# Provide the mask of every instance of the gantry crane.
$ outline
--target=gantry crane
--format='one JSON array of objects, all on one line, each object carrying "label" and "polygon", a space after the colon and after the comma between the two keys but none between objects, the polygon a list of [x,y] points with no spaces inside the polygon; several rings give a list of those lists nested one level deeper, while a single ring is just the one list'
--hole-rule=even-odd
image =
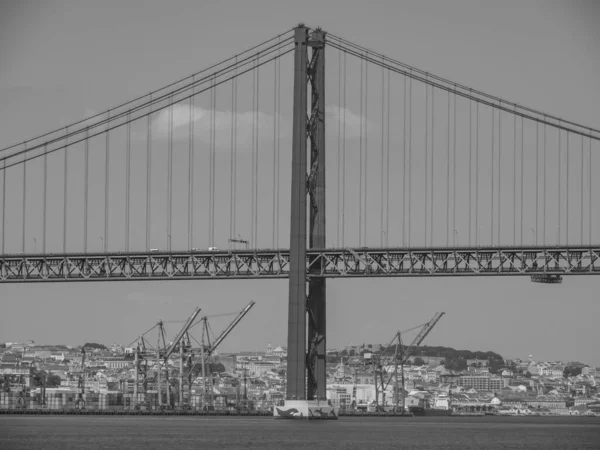
[{"label": "gantry crane", "polygon": [[[422,342],[445,313],[441,312],[435,314],[431,320],[424,324],[402,331],[398,331],[383,352],[384,354],[393,345],[395,345],[394,362],[394,371],[385,382],[384,378],[384,371],[381,362],[381,357],[377,362],[374,372],[376,403],[377,407],[379,407],[378,401],[379,397],[379,387],[381,388],[382,396],[382,403],[385,404],[385,392],[393,376],[395,380],[395,408],[398,409],[398,365],[400,365],[401,372],[402,394],[402,407],[401,411],[404,411],[404,390],[405,386],[404,369],[404,365],[412,355],[414,351]],[[402,342],[402,334],[420,328],[422,328],[410,345],[405,349]]]},{"label": "gantry crane", "polygon": [[[215,340],[211,344],[210,337],[210,327],[208,323],[208,317],[204,317],[200,320],[203,322],[202,329],[202,336],[200,348],[200,359],[202,373],[204,396],[206,399],[208,390],[206,381],[207,377],[206,368],[207,364],[220,344],[230,333],[255,304],[252,300],[235,318]],[[209,405],[212,405],[212,389],[211,387],[209,397]],[[190,374],[195,366],[190,368]]]},{"label": "gantry crane", "polygon": [[[156,361],[157,377],[157,386],[159,406],[162,406],[162,393],[161,389],[162,381],[162,366],[165,365],[167,372],[166,376],[167,402],[170,405],[170,395],[168,371],[168,359],[179,345],[201,310],[198,306],[185,322],[182,328],[171,343],[167,344],[163,321],[159,321],[157,324],[140,336],[137,343],[134,355],[135,378],[134,385],[134,407],[137,403],[138,399],[138,388],[140,375],[142,379],[144,391],[146,394],[148,373],[147,372],[148,360],[155,356]],[[158,335],[156,348],[152,347],[145,337],[149,333],[158,327]],[[140,364],[141,359],[144,365]]]},{"label": "gantry crane", "polygon": [[82,347],[81,354],[81,371],[78,380],[78,387],[80,390],[78,394],[78,398],[76,402],[76,406],[81,409],[85,408],[85,401],[84,397],[85,393],[85,377],[86,379],[85,364],[86,354],[85,347]]},{"label": "gantry crane", "polygon": [[[198,363],[202,364],[203,379],[206,380],[206,364],[221,343],[254,305],[253,301],[246,306],[215,340],[211,342],[209,330],[208,318],[213,316],[206,316],[197,320],[198,315],[201,310],[198,306],[189,317],[170,344],[167,340],[163,322],[161,321],[139,337],[134,355],[135,359],[135,365],[134,402],[137,402],[139,381],[141,377],[144,393],[146,392],[148,375],[148,361],[156,360],[157,372],[157,386],[159,402],[159,406],[162,406],[162,372],[166,367],[167,391],[167,404],[171,405],[171,399],[169,386],[168,359],[179,352],[179,405],[183,407],[184,399],[184,378],[190,387],[192,383],[192,374]],[[191,330],[197,323],[202,323],[202,343],[198,342],[191,334]],[[152,346],[146,336],[152,331],[158,328],[158,335],[156,347]],[[199,344],[199,348],[192,346],[192,340]],[[192,363],[192,358],[199,357],[200,361]],[[184,370],[184,360],[187,366]]]}]

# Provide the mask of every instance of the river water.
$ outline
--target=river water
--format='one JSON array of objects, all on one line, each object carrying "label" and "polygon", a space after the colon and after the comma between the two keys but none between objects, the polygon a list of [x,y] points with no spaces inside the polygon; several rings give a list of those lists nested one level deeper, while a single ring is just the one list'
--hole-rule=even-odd
[{"label": "river water", "polygon": [[600,449],[600,418],[568,417],[427,417],[405,418],[341,418],[336,421],[302,421],[252,417],[142,417],[120,416],[0,416],[0,449],[195,449],[242,449],[249,448],[272,449],[468,449]]}]

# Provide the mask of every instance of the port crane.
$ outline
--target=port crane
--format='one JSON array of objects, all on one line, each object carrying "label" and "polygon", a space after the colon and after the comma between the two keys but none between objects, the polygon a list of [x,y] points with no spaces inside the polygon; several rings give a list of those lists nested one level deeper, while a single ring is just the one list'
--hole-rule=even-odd
[{"label": "port crane", "polygon": [[[432,319],[424,324],[405,330],[397,332],[383,352],[384,355],[392,346],[395,346],[394,359],[394,372],[384,381],[384,370],[381,364],[381,356],[380,356],[374,371],[375,390],[377,407],[378,407],[379,389],[382,393],[382,403],[385,404],[385,391],[394,377],[395,381],[395,402],[394,400],[395,409],[398,409],[398,399],[399,395],[398,384],[398,366],[400,366],[401,374],[402,400],[401,411],[404,411],[404,391],[405,387],[404,366],[415,350],[427,336],[445,313],[440,311],[432,317]],[[402,334],[419,328],[422,328],[409,346],[405,348],[402,341]]]},{"label": "port crane", "polygon": [[78,389],[80,389],[76,403],[76,406],[81,409],[85,408],[85,401],[84,397],[85,393],[85,381],[86,377],[85,364],[86,354],[85,347],[82,347],[81,352],[81,370],[80,374],[78,378]]},{"label": "port crane", "polygon": [[[168,360],[175,354],[179,353],[179,405],[184,406],[184,378],[191,388],[192,381],[191,376],[198,363],[203,365],[202,373],[206,380],[206,364],[218,347],[254,305],[254,300],[245,307],[217,338],[211,342],[208,318],[213,316],[205,316],[199,319],[200,307],[195,308],[173,340],[168,342],[163,321],[160,321],[137,339],[137,345],[134,351],[135,380],[134,385],[134,404],[138,404],[138,390],[141,379],[143,392],[147,394],[148,380],[148,362],[155,360],[157,373],[156,383],[158,392],[159,406],[163,406],[162,401],[162,389],[163,377],[162,372],[166,367],[167,393],[167,405],[171,404],[169,384]],[[198,342],[191,333],[192,328],[202,323],[202,343]],[[152,332],[158,328],[158,334],[156,345],[152,345],[147,337]],[[199,357],[199,362],[192,363],[193,359]],[[216,316],[232,315],[230,314],[218,314]],[[196,342],[197,346],[192,345],[192,341]]]},{"label": "port crane", "polygon": [[[211,330],[207,315],[200,319],[202,324],[202,334],[200,346],[200,360],[203,382],[204,396],[209,398],[209,404],[212,405],[212,387],[210,390],[210,395],[207,396],[208,388],[206,381],[207,377],[207,366],[210,359],[214,354],[218,347],[250,310],[254,306],[255,302],[251,301],[247,306],[243,308],[233,320],[212,343],[210,338]],[[188,369],[190,374],[198,363]],[[193,351],[197,353],[198,349],[193,349]]]},{"label": "port crane", "polygon": [[[172,342],[168,343],[162,320],[139,337],[136,348],[134,351],[134,366],[135,370],[134,391],[134,406],[138,401],[138,391],[139,379],[141,378],[144,391],[145,394],[147,390],[148,372],[148,361],[154,357],[156,359],[157,379],[157,386],[159,406],[162,406],[162,394],[161,390],[162,378],[162,366],[164,365],[167,371],[166,377],[167,383],[167,403],[170,404],[170,395],[168,371],[168,359],[174,352],[187,334],[202,308],[196,307]],[[153,347],[146,338],[146,335],[158,327],[157,347]],[[182,390],[182,380],[180,380],[180,393]]]}]

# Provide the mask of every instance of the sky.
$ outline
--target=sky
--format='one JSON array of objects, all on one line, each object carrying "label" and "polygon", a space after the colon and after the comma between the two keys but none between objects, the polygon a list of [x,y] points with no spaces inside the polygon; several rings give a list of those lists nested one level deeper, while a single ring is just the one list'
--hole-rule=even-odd
[{"label": "sky", "polygon": [[[0,6],[0,147],[61,127],[187,76],[304,22],[424,70],[498,96],[593,127],[600,114],[600,58],[596,57],[600,42],[600,7],[592,1],[473,2],[397,1],[360,2],[356,1],[251,2],[135,1],[120,2],[4,0]],[[600,367],[597,291],[600,283],[596,277],[566,277],[561,285],[532,284],[526,277],[329,280],[327,293],[328,347],[389,342],[396,332],[426,322],[437,311],[447,312],[424,343],[464,349],[496,351],[506,358],[533,356],[536,360],[579,360]],[[87,341],[128,344],[160,320],[183,321],[198,304],[207,315],[235,312],[252,300],[258,303],[223,344],[222,350],[263,350],[267,344],[286,345],[287,280],[103,283],[68,283],[3,285],[0,341],[31,340],[42,343],[80,344]],[[359,62],[349,60],[347,86],[348,216],[346,245],[357,244],[357,181],[360,171],[356,122],[361,117]],[[327,50],[328,167],[336,166],[338,96],[338,52]],[[281,179],[288,180],[291,94],[291,56],[281,59],[282,132]],[[49,252],[62,248],[61,160],[58,156],[48,162],[60,174],[50,181]],[[20,180],[17,169],[10,174],[7,207],[7,251],[20,251]],[[260,124],[261,142],[271,149],[274,120],[271,64],[261,71]],[[240,81],[240,168],[250,164],[251,74]],[[367,135],[377,150],[381,133],[380,68],[369,72]],[[145,245],[144,189],[138,189],[146,175],[134,168],[132,202],[132,247]],[[226,86],[218,91],[217,121],[222,128],[217,137],[217,164],[225,170],[230,92]],[[92,142],[91,147],[90,201],[103,201],[102,142]],[[328,244],[340,245],[337,218],[337,181],[334,169],[328,169]],[[266,170],[258,195],[267,202],[257,245],[271,248],[271,194],[273,183]],[[34,197],[28,202],[26,251],[38,250],[40,202]],[[415,177],[413,232],[414,246],[423,243],[423,198],[420,175]],[[103,207],[89,211],[89,249],[102,250]],[[380,245],[379,197],[369,203],[367,244]],[[114,149],[115,182],[111,189],[111,207],[122,210],[122,154]],[[393,225],[386,232],[390,245],[407,244],[397,200],[390,214]],[[152,242],[157,247],[166,248],[164,206],[153,207]],[[208,94],[195,103],[199,148],[206,150],[205,115],[210,110]],[[401,140],[401,94],[392,95],[391,145],[398,146]],[[435,165],[434,204],[444,204],[444,151],[438,151]],[[285,232],[289,223],[289,186],[281,183],[281,236],[275,246],[288,247]],[[175,108],[175,154],[183,154],[187,108]],[[456,229],[459,243],[473,242],[464,205],[459,196]],[[207,204],[203,193],[195,211],[198,225],[194,246],[206,246],[207,223],[202,220]],[[445,244],[449,233],[444,214],[435,212],[433,243]],[[187,219],[174,220],[173,248],[187,247]],[[133,125],[132,165],[142,166],[145,142]],[[512,244],[513,215],[495,210],[503,230],[501,243]],[[379,187],[378,149],[368,169],[370,200]],[[110,221],[112,250],[123,245],[119,212]],[[158,147],[164,144],[165,110],[152,118]],[[568,239],[586,243],[588,220],[584,217],[584,235],[580,237],[577,207]],[[599,241],[600,208],[595,200],[591,210],[593,241]],[[157,153],[154,168],[159,186],[164,184],[165,153]],[[525,204],[524,240],[532,239],[531,197]],[[39,165],[32,164],[27,193],[39,191]],[[81,249],[81,229],[69,229],[69,250]],[[217,222],[217,244],[223,247],[229,232],[226,220]],[[250,192],[240,192],[240,218],[247,218]],[[549,197],[557,193],[552,175],[560,164],[551,156]],[[228,196],[223,192],[216,207],[219,217],[226,217]],[[178,218],[186,211],[186,203],[175,194],[174,213]],[[482,244],[490,241],[491,222],[481,221]],[[165,205],[165,190],[153,190],[152,204]],[[250,172],[240,170],[238,182],[241,187],[250,184]],[[213,330],[223,329],[230,317],[214,317]],[[185,170],[186,158],[175,156],[174,172]],[[392,192],[399,193],[401,176],[392,172]],[[402,91],[401,78],[394,77],[390,92]],[[196,169],[201,171],[207,154],[199,150]],[[414,136],[423,136],[423,124],[415,118]],[[459,127],[458,142],[466,143],[464,120]],[[469,115],[464,103],[458,104],[460,121]],[[175,192],[184,192],[188,183],[175,180]],[[524,191],[531,192],[534,182],[527,173]],[[436,92],[436,106],[443,109],[445,96]],[[81,164],[81,153],[74,152],[69,164]],[[572,167],[586,166],[575,151]],[[226,192],[229,180],[217,182],[217,191]],[[70,224],[77,220],[77,207],[69,209]],[[81,172],[71,170],[69,181],[81,180]],[[82,193],[74,188],[69,197],[74,204]],[[502,136],[512,137],[508,117]],[[575,182],[570,195],[575,201],[580,193]],[[422,160],[415,156],[414,167],[422,172]],[[443,143],[443,128],[435,134],[436,142]],[[469,174],[459,165],[457,180]],[[272,158],[271,152],[261,150],[260,158]],[[554,244],[553,228],[544,236]],[[480,194],[487,199],[489,192],[483,185]],[[248,237],[244,222],[238,231]],[[113,147],[118,148],[119,136],[116,132]],[[174,335],[178,324],[168,324]],[[558,214],[550,205],[549,217]],[[563,223],[561,241],[567,238]],[[531,164],[533,152],[524,158]]]}]

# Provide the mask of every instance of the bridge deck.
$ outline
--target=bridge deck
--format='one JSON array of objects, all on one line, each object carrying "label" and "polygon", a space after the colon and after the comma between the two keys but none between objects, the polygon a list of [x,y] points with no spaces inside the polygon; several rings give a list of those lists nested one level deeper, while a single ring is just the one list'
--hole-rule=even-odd
[{"label": "bridge deck", "polygon": [[[310,277],[402,277],[465,276],[600,275],[600,245],[593,246],[543,247],[422,248],[396,248],[312,249],[307,251],[306,267]],[[287,278],[289,274],[289,249],[272,249],[266,250],[149,252],[129,253],[47,254],[17,254],[0,256],[0,283],[19,282],[149,280]]]}]

